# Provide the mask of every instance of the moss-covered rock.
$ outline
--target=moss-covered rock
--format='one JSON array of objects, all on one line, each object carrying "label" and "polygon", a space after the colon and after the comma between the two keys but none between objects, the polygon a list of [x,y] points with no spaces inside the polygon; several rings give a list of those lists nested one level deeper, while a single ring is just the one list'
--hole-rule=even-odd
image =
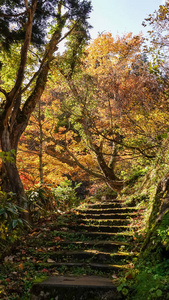
[{"label": "moss-covered rock", "polygon": [[162,253],[167,252],[169,247],[169,213],[169,177],[166,177],[158,184],[155,196],[151,214],[149,220],[149,226],[146,239],[142,248],[142,252],[141,255],[147,256],[153,252],[158,258],[163,257]]}]

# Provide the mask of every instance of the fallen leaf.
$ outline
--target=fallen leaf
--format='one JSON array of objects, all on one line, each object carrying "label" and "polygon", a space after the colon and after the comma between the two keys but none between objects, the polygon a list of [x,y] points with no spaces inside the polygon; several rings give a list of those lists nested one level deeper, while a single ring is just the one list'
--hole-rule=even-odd
[{"label": "fallen leaf", "polygon": [[52,273],[52,275],[56,275],[55,276],[60,274],[58,273],[60,272],[56,271]]},{"label": "fallen leaf", "polygon": [[44,268],[44,269],[41,270],[41,272],[48,272],[48,270]]},{"label": "fallen leaf", "polygon": [[18,268],[22,270],[24,269],[24,265],[22,263],[18,265]]},{"label": "fallen leaf", "polygon": [[14,256],[8,256],[4,258],[5,263],[6,262],[11,261],[9,262],[13,262]]},{"label": "fallen leaf", "polygon": [[48,263],[55,263],[55,261],[49,258],[47,260]]},{"label": "fallen leaf", "polygon": [[68,231],[68,228],[64,227],[63,228],[62,226],[61,231]]},{"label": "fallen leaf", "polygon": [[36,262],[36,259],[34,258],[33,257],[32,262]]},{"label": "fallen leaf", "polygon": [[53,240],[57,241],[61,241],[62,239],[58,236],[53,238],[55,239]]}]

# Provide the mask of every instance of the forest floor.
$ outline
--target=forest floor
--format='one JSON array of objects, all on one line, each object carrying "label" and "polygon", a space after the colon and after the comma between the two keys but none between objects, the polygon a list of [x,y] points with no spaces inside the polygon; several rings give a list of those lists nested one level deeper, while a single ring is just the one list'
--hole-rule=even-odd
[{"label": "forest floor", "polygon": [[30,299],[30,294],[32,286],[52,276],[95,276],[108,277],[115,283],[119,280],[121,271],[127,273],[128,270],[133,268],[132,258],[137,256],[137,251],[140,245],[136,242],[135,233],[141,224],[141,219],[142,211],[131,207],[127,208],[116,202],[93,205],[86,208],[65,213],[59,216],[53,215],[47,218],[42,219],[32,228],[23,235],[19,239],[8,253],[4,253],[1,258],[0,281],[0,298],[6,300],[12,300],[19,299],[26,300]]}]

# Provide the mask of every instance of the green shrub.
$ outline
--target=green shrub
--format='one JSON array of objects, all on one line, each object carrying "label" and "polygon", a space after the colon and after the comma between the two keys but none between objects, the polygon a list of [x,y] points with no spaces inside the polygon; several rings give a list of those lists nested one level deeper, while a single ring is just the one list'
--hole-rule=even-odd
[{"label": "green shrub", "polygon": [[48,213],[55,210],[55,206],[54,204],[55,200],[52,193],[50,188],[44,185],[27,191],[27,195],[28,199],[29,207],[31,214],[32,217],[34,221],[39,219],[40,218],[45,216],[49,214]]},{"label": "green shrub", "polygon": [[14,242],[20,238],[21,233],[23,230],[25,224],[28,225],[25,221],[20,218],[22,212],[25,212],[25,210],[15,204],[15,195],[11,194],[12,193],[8,194],[0,191],[0,258],[7,250],[8,252],[10,248]]},{"label": "green shrub", "polygon": [[77,206],[80,202],[80,200],[77,196],[76,190],[81,184],[82,183],[77,184],[76,182],[74,188],[71,181],[72,180],[65,180],[65,181],[55,188],[52,188],[52,193],[55,199],[56,204],[58,209],[62,211],[64,211],[72,208]]},{"label": "green shrub", "polygon": [[137,181],[140,177],[144,176],[148,171],[148,169],[146,168],[139,168],[138,170],[138,168],[133,170],[132,171],[128,177],[127,178],[127,185],[133,186]]},{"label": "green shrub", "polygon": [[94,197],[99,200],[101,200],[102,197],[105,197],[110,199],[118,197],[117,196],[117,192],[113,191],[111,188],[106,185],[104,185],[102,186],[97,188],[96,193],[95,191]]}]

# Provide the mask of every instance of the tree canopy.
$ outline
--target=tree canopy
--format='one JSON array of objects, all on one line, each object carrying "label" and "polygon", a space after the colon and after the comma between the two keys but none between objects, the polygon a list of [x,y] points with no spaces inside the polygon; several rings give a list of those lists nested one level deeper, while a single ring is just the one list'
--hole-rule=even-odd
[{"label": "tree canopy", "polygon": [[[22,200],[26,198],[16,165],[16,158],[18,142],[28,123],[30,117],[42,95],[46,84],[50,67],[51,61],[56,59],[55,52],[57,51],[59,43],[71,33],[73,29],[81,24],[85,31],[88,32],[88,25],[87,21],[88,15],[91,10],[91,5],[90,1],[81,1],[75,0],[61,1],[42,1],[34,0],[32,1],[3,1],[1,8],[0,15],[2,33],[1,34],[1,71],[1,83],[0,90],[2,97],[0,123],[0,134],[2,151],[6,153],[13,149],[16,152],[12,154],[14,160],[10,162],[6,160],[3,161],[3,188],[16,194],[19,202],[23,206]],[[12,75],[9,66],[9,62],[13,62],[12,69]],[[6,81],[9,78],[11,78],[9,86]],[[63,33],[64,28],[67,28],[67,32]],[[6,71],[6,65],[9,67]],[[8,55],[5,51],[9,51]]]}]

